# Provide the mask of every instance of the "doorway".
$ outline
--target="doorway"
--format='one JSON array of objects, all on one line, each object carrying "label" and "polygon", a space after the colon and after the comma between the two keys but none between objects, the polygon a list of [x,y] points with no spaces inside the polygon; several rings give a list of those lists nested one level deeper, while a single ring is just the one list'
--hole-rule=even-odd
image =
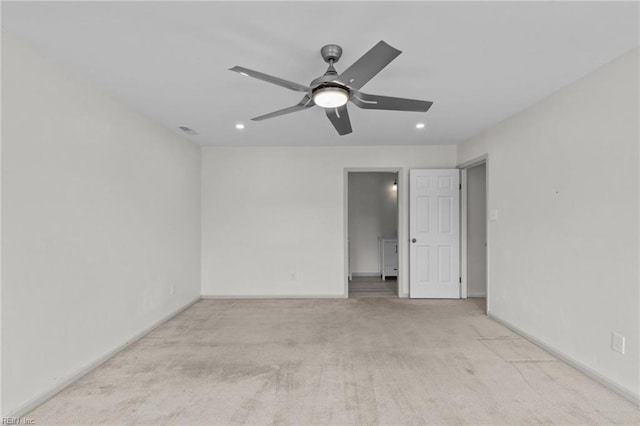
[{"label": "doorway", "polygon": [[487,166],[486,159],[474,163],[464,168],[464,184],[465,190],[462,195],[465,203],[462,219],[465,229],[463,234],[464,238],[465,263],[463,267],[464,280],[463,285],[467,297],[476,299],[478,304],[482,304],[484,309],[488,310],[487,298],[488,294],[488,237],[487,196]]},{"label": "doorway", "polygon": [[398,171],[351,171],[346,173],[347,185],[347,227],[347,270],[348,274],[347,297],[351,298],[368,297],[399,297],[398,279],[400,271],[398,238],[399,220],[398,187]]}]

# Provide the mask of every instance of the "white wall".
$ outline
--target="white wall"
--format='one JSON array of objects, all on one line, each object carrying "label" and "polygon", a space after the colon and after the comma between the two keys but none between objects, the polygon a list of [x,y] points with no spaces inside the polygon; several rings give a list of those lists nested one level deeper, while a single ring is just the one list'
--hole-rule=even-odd
[{"label": "white wall", "polygon": [[468,297],[479,297],[486,296],[486,232],[487,228],[486,213],[486,164],[481,164],[467,170],[467,286]]},{"label": "white wall", "polygon": [[[202,149],[202,295],[231,296],[272,296],[281,295],[345,297],[345,168],[399,167],[403,169],[399,189],[400,215],[407,213],[407,199],[404,195],[402,182],[406,181],[409,168],[455,167],[455,146],[387,146],[383,147],[304,147],[239,148],[207,147]],[[401,270],[407,271],[400,279],[400,295],[407,295],[408,256],[404,256]],[[407,223],[398,233],[401,241],[400,254],[407,251]]]},{"label": "white wall", "polygon": [[397,239],[398,216],[397,193],[393,188],[393,183],[398,174],[387,172],[353,172],[348,174],[348,227],[350,247],[351,272],[356,275],[377,275],[381,273],[380,256],[380,240],[385,239]]},{"label": "white wall", "polygon": [[[2,402],[3,401],[2,386],[2,337],[2,301],[3,300],[2,293],[2,243],[1,245],[2,237],[2,173],[2,138],[0,134],[0,417],[5,413]],[[2,74],[1,65],[2,59],[0,54],[0,75]],[[1,99],[2,86],[0,83],[0,99]],[[1,112],[2,108],[0,106],[0,120],[1,122]],[[0,105],[3,103],[0,100]],[[2,126],[0,122],[0,129]]]},{"label": "white wall", "polygon": [[[637,397],[639,382],[639,339],[640,335],[639,286],[639,162],[638,49],[637,48],[459,147],[459,163],[488,153],[488,209],[498,209],[498,222],[489,222],[489,309],[492,314],[536,338]],[[625,335],[627,348],[624,356],[611,350],[611,331]]]},{"label": "white wall", "polygon": [[2,324],[2,408],[4,414],[13,413],[62,383],[105,354],[199,296],[200,248],[200,171],[199,148],[99,91],[79,81],[26,45],[2,34]]}]

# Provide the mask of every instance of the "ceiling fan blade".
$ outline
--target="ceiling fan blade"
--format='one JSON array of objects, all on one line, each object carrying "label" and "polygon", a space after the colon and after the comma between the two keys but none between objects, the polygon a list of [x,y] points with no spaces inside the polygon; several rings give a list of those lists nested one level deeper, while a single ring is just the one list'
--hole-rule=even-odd
[{"label": "ceiling fan blade", "polygon": [[351,133],[352,129],[348,114],[346,105],[336,108],[329,108],[325,109],[327,116],[337,131],[339,135],[343,135]]},{"label": "ceiling fan blade", "polygon": [[245,76],[249,76],[258,79],[274,84],[287,88],[294,91],[306,92],[311,89],[307,86],[303,85],[266,74],[239,66],[235,66],[229,69],[230,70],[238,73]]},{"label": "ceiling fan blade", "polygon": [[434,102],[409,99],[366,94],[355,90],[352,92],[351,101],[357,106],[364,109],[371,109],[390,110],[405,111],[426,112]]},{"label": "ceiling fan blade", "polygon": [[383,41],[380,41],[353,64],[337,77],[337,81],[355,89],[359,89],[391,62],[402,52],[392,47]]},{"label": "ceiling fan blade", "polygon": [[301,101],[297,104],[293,106],[276,111],[260,116],[250,119],[253,121],[260,121],[271,118],[295,112],[303,110],[311,107],[315,105],[315,104],[309,95],[305,95]]}]

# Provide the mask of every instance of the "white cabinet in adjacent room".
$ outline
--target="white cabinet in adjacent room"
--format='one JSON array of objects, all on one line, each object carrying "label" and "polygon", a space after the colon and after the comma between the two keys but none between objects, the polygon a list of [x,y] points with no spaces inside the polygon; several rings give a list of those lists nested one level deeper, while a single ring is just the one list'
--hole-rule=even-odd
[{"label": "white cabinet in adjacent room", "polygon": [[387,276],[398,277],[398,243],[397,239],[382,239],[381,242],[381,251],[382,279],[385,280]]}]

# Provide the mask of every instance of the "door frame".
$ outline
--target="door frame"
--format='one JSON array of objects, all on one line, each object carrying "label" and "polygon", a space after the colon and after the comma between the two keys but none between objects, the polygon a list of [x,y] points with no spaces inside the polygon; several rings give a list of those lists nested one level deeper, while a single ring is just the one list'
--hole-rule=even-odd
[{"label": "door frame", "polygon": [[[404,286],[405,276],[405,252],[408,239],[408,234],[407,223],[405,217],[405,196],[406,192],[405,175],[404,168],[400,167],[345,167],[343,171],[343,215],[344,231],[343,238],[344,290],[344,298],[349,298],[349,276],[348,215],[348,193],[349,173],[375,172],[392,173],[397,173],[397,199],[398,221],[397,225],[398,233],[398,261],[397,294],[397,298],[408,297],[408,286]],[[401,292],[403,288],[407,288],[407,294]]]},{"label": "door frame", "polygon": [[[467,231],[468,205],[467,201],[468,189],[468,169],[484,164],[486,167],[485,171],[486,183],[485,199],[487,210],[487,216],[488,218],[490,188],[489,179],[489,157],[487,153],[471,160],[461,163],[457,166],[461,171],[461,184],[462,182],[460,223],[461,235],[461,263],[460,267],[461,279],[461,298],[466,300],[468,292],[468,280],[467,274],[468,256]],[[487,239],[486,252],[486,313],[490,311],[490,234],[490,228],[487,219],[486,228],[486,237]]]}]

